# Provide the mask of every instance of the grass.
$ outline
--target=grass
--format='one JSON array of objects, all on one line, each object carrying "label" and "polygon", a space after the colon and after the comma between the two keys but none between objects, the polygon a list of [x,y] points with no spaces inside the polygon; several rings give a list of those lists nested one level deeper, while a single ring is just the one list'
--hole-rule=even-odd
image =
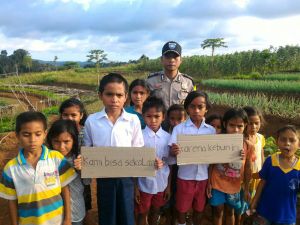
[{"label": "grass", "polygon": [[279,116],[283,118],[300,119],[300,101],[299,99],[283,97],[268,97],[263,94],[257,94],[251,95],[247,94],[243,94],[221,93],[223,94],[212,92],[207,92],[209,97],[213,104],[230,106],[233,107],[243,107],[248,105],[256,107],[266,114]]},{"label": "grass", "polygon": [[214,79],[210,79],[208,80],[203,80],[202,82],[205,86],[215,88],[231,90],[245,91],[258,92],[271,93],[275,93],[279,94],[280,93],[299,94],[300,90],[300,82],[280,81],[276,80],[272,81],[258,80],[236,80]]},{"label": "grass", "polygon": [[81,68],[73,70],[57,71],[46,72],[38,73],[30,73],[17,77],[18,76],[13,76],[1,79],[0,80],[0,84],[18,84],[21,82],[25,84],[45,84],[45,85],[53,83],[68,83],[81,84],[90,86],[94,88],[98,86],[98,81],[101,77],[110,72],[117,72],[122,74],[130,82],[135,79],[138,78],[144,79],[147,76],[148,72],[131,71],[129,67],[124,66],[120,67],[106,68],[101,68],[97,73],[95,69],[83,69]]},{"label": "grass", "polygon": [[[62,101],[68,97],[61,96],[63,95],[58,95],[52,92],[43,90],[39,90],[30,88],[22,88],[22,92],[23,91],[30,94],[41,96],[48,98],[55,101]],[[11,89],[9,87],[5,86],[0,86],[0,91],[12,92],[11,91]],[[17,93],[20,91],[19,89],[15,88],[12,89]]]},{"label": "grass", "polygon": [[1,100],[0,100],[0,106],[5,106],[9,104],[5,101]]},{"label": "grass", "polygon": [[5,118],[1,118],[0,123],[0,133],[8,132],[14,130],[15,124],[15,117],[3,117]]}]

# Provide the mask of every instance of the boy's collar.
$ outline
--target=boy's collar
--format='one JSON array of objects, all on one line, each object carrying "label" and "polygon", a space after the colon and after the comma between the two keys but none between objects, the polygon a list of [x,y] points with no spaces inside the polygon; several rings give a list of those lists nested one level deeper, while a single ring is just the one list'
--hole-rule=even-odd
[{"label": "boy's collar", "polygon": [[[120,116],[121,118],[126,120],[130,120],[130,114],[125,111],[123,107],[122,110],[122,112]],[[105,110],[105,106],[98,114],[97,118],[100,119],[104,117],[108,118],[108,116]]]},{"label": "boy's collar", "polygon": [[159,128],[157,132],[155,132],[146,125],[145,130],[148,134],[151,138],[152,137],[156,136],[161,137],[162,135],[162,130],[163,132],[162,127]]},{"label": "boy's collar", "polygon": [[[186,126],[195,126],[193,122],[192,122],[190,118],[188,118],[185,123]],[[209,127],[208,124],[205,123],[205,119],[204,117],[199,128],[208,127]]]},{"label": "boy's collar", "polygon": [[[24,153],[24,149],[20,149],[19,153],[17,157],[17,160],[20,165],[24,165],[27,164],[26,157],[25,159]],[[42,145],[42,152],[40,157],[39,160],[46,160],[48,157],[49,149],[44,145]]]}]

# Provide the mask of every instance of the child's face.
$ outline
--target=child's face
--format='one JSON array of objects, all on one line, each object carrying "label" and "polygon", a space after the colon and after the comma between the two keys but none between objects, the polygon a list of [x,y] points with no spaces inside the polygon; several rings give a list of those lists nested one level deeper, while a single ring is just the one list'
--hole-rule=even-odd
[{"label": "child's face", "polygon": [[289,157],[293,156],[297,150],[300,146],[299,141],[299,137],[296,136],[298,135],[291,130],[287,130],[283,132],[282,132],[277,139],[277,145],[279,149],[284,156]]},{"label": "child's face", "polygon": [[185,112],[181,110],[175,110],[170,112],[168,117],[169,123],[172,126],[170,127],[174,127],[179,124],[185,120]]},{"label": "child's face", "polygon": [[144,120],[146,124],[149,128],[155,132],[157,132],[159,129],[164,119],[164,115],[163,112],[157,111],[157,109],[153,107],[154,108],[149,108],[143,115]]},{"label": "child's face", "polygon": [[42,122],[38,121],[31,121],[33,122],[29,122],[22,125],[21,128],[20,132],[16,134],[19,144],[24,150],[26,152],[35,152],[40,150],[46,136],[45,128]]},{"label": "child's face", "polygon": [[174,71],[178,70],[179,67],[182,61],[180,56],[175,53],[171,52],[168,53],[162,56],[161,61],[162,64],[165,70],[170,71]]},{"label": "child's face", "polygon": [[249,123],[247,125],[247,130],[246,130],[248,135],[255,135],[259,130],[261,126],[261,121],[259,116],[257,115],[253,116],[250,116],[249,119]]},{"label": "child's face", "polygon": [[65,156],[69,156],[71,153],[71,152],[73,145],[73,139],[71,135],[67,132],[64,132],[59,135],[51,140],[51,144],[52,144],[54,150],[58,150],[59,151]]},{"label": "child's face", "polygon": [[61,116],[62,119],[66,120],[70,120],[75,121],[77,125],[79,125],[81,118],[82,120],[83,115],[80,111],[80,107],[78,106],[70,106],[72,107],[65,108],[62,113]]},{"label": "child's face", "polygon": [[104,91],[101,93],[99,93],[99,97],[102,101],[104,106],[105,106],[106,112],[121,112],[122,108],[123,108],[126,101],[127,95],[125,92],[125,88],[123,83],[119,83],[113,82],[115,83],[109,83],[104,87]]},{"label": "child's face", "polygon": [[206,106],[206,99],[203,97],[195,97],[192,102],[188,105],[187,112],[193,122],[200,122],[203,120],[204,116],[205,115],[207,111]]},{"label": "child's face", "polygon": [[244,122],[242,118],[232,118],[234,119],[230,119],[227,123],[226,128],[226,133],[231,134],[243,134],[245,127],[246,124]]},{"label": "child's face", "polygon": [[220,119],[215,119],[211,121],[210,125],[214,127],[216,131],[216,134],[220,134],[222,130],[221,121]]},{"label": "child's face", "polygon": [[135,106],[142,106],[144,102],[148,96],[149,95],[146,89],[142,86],[135,86],[132,90],[130,94],[131,101],[132,101]]}]

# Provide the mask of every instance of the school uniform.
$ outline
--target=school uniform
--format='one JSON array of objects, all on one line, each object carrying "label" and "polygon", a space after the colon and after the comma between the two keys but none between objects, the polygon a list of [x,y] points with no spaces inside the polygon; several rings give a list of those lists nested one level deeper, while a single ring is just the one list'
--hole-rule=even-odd
[{"label": "school uniform", "polygon": [[[102,111],[93,114],[88,117],[85,124],[84,142],[85,146],[101,146],[130,147],[142,147],[144,144],[140,122],[136,115],[128,113],[123,109],[120,116],[114,124],[109,120],[104,108]],[[104,225],[130,225],[134,224],[134,186],[132,178],[102,178],[97,180],[97,194],[99,217],[99,224]]]},{"label": "school uniform", "polygon": [[[203,210],[206,202],[205,193],[207,183],[208,175],[208,164],[194,164],[190,165],[179,165],[178,168],[177,180],[176,203],[176,207],[178,211],[184,213],[188,211],[192,207],[196,210],[200,212]],[[174,127],[169,143],[170,147],[173,143],[177,143],[177,135],[183,134],[184,135],[200,135],[215,134],[215,129],[211,126],[205,123],[204,119],[198,129],[190,119],[190,118],[182,123]]]},{"label": "school uniform", "polygon": [[156,171],[156,177],[142,177],[138,178],[138,187],[141,193],[141,200],[140,204],[136,206],[139,213],[144,213],[149,210],[151,205],[157,208],[159,208],[166,204],[166,202],[163,197],[163,196],[168,184],[168,178],[170,173],[169,164],[169,148],[168,143],[170,138],[170,134],[164,131],[161,127],[156,133],[147,126],[143,131],[144,142],[146,147],[151,147],[155,148],[156,152],[156,157],[164,161],[164,167]]},{"label": "school uniform", "polygon": [[288,169],[283,168],[280,166],[279,159],[280,152],[277,152],[267,158],[264,163],[262,168],[259,173],[259,177],[265,181],[266,183],[263,189],[256,209],[259,216],[254,220],[258,224],[262,224],[258,222],[261,221],[265,223],[263,224],[293,225],[296,223],[296,216],[297,194],[299,191],[300,183],[299,179],[300,175],[300,160],[295,161],[292,167]]}]

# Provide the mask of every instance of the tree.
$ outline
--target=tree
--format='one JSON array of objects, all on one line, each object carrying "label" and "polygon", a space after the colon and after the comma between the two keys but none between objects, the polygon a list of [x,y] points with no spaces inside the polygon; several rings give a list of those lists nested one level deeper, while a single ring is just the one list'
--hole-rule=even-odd
[{"label": "tree", "polygon": [[75,69],[80,67],[80,66],[78,62],[67,61],[69,62],[66,62],[64,63],[64,67],[67,69]]},{"label": "tree", "polygon": [[104,53],[104,50],[97,49],[95,50],[91,50],[89,51],[89,55],[87,55],[88,59],[88,62],[95,62],[96,68],[97,73],[100,66],[100,62],[101,63],[106,60],[107,60],[106,56],[108,55]]},{"label": "tree", "polygon": [[56,56],[54,56],[54,60],[53,60],[55,68],[56,68],[56,72],[57,70],[57,63],[58,57]]},{"label": "tree", "polygon": [[24,65],[28,70],[30,73],[30,69],[32,66],[32,59],[30,55],[27,55],[23,57],[23,60],[22,65]]},{"label": "tree", "polygon": [[211,62],[212,74],[214,74],[214,56],[215,48],[225,47],[226,48],[229,46],[225,45],[226,41],[225,43],[224,38],[215,38],[213,39],[208,39],[204,40],[202,44],[201,43],[201,47],[204,49],[206,48],[210,48],[212,49],[211,58]]},{"label": "tree", "polygon": [[143,63],[149,61],[149,57],[148,57],[144,54],[138,59],[138,63]]}]

